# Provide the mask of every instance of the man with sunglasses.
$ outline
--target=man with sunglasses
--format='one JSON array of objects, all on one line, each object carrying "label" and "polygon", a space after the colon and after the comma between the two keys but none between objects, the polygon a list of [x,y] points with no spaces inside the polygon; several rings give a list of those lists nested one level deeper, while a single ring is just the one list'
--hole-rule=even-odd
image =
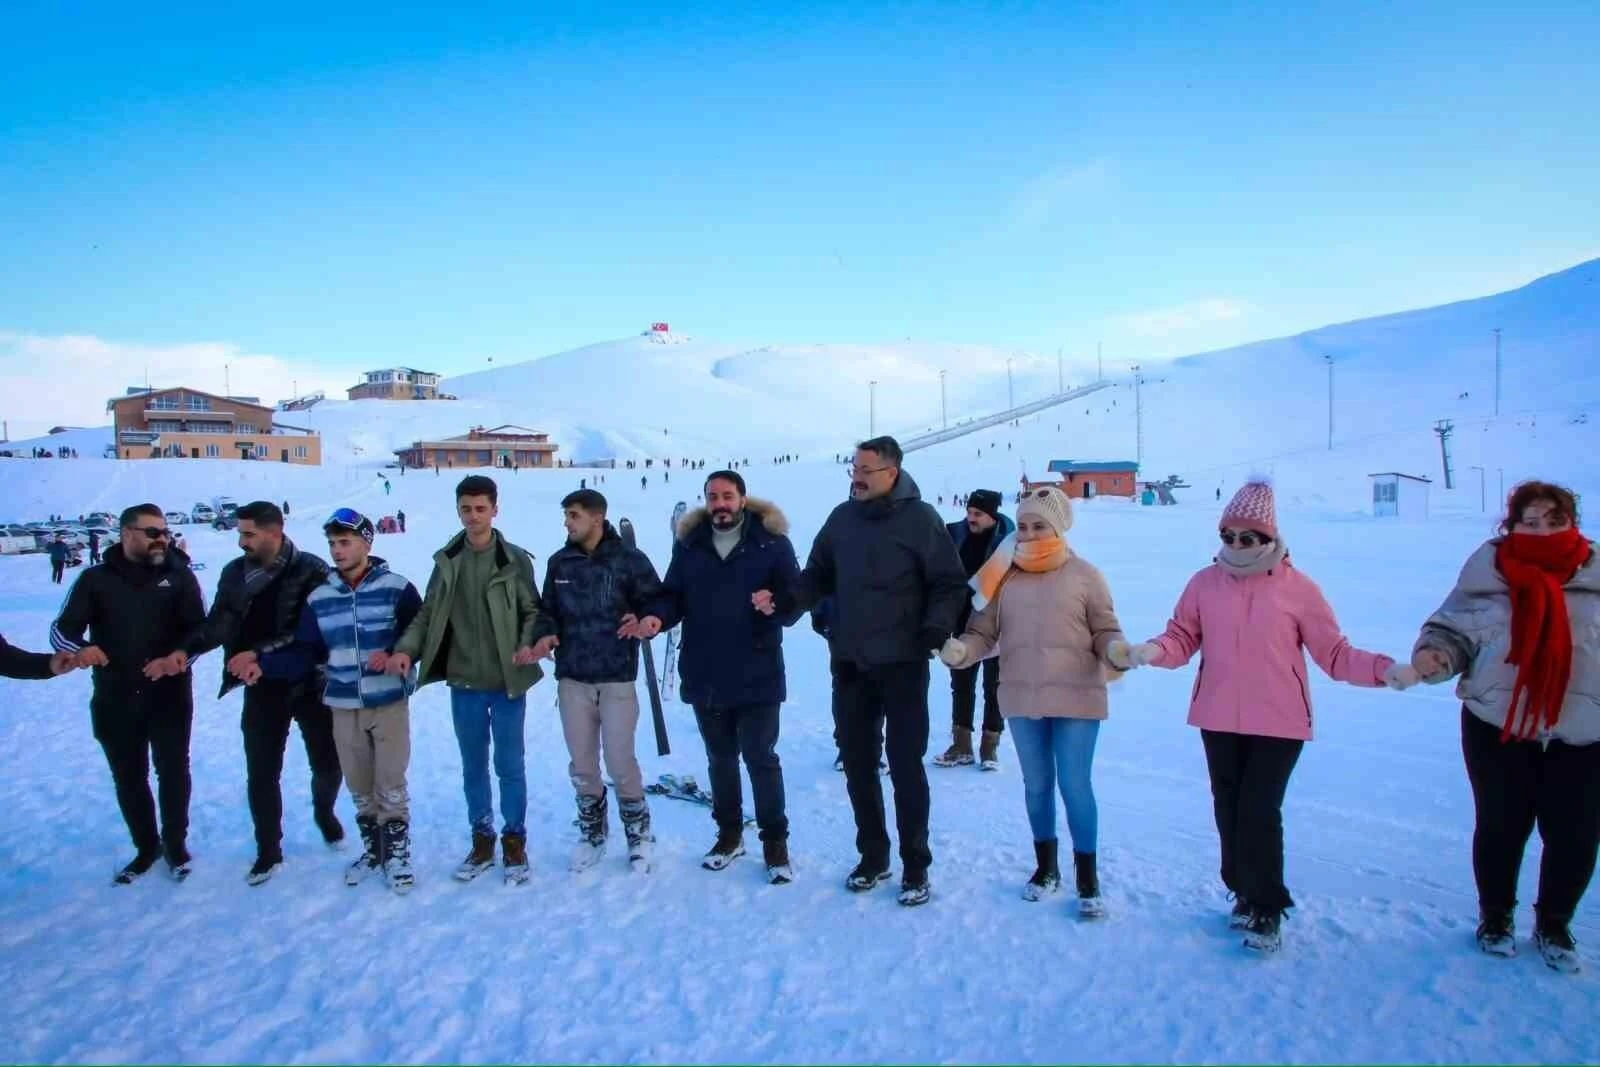
[{"label": "man with sunglasses", "polygon": [[394,644],[419,611],[422,599],[415,586],[370,552],[376,531],[373,522],[352,508],[338,508],[323,525],[335,571],[311,593],[297,625],[294,644],[260,657],[260,669],[267,680],[304,677],[318,663],[326,664],[326,687],[321,695],[331,714],[340,763],[354,804],[364,851],[346,870],[346,884],[354,886],[381,869],[391,889],[400,894],[412,889],[414,877],[410,861],[408,767],[411,748],[408,698],[415,681],[410,672],[397,676],[386,672]]},{"label": "man with sunglasses", "polygon": [[[164,857],[175,880],[188,877],[191,859],[186,844],[191,787],[189,751],[193,710],[192,678],[186,669],[166,670],[170,655],[206,616],[201,591],[184,554],[169,547],[169,533],[162,510],[151,503],[125,509],[120,518],[120,542],[105,553],[102,564],[89,567],[77,578],[50,633],[55,651],[72,655],[74,667],[93,669],[91,721],[110,768],[119,806],[138,854],[116,875],[115,884],[131,884]],[[147,779],[152,761],[158,779],[159,813]]]},{"label": "man with sunglasses", "polygon": [[928,828],[930,799],[924,759],[929,737],[929,659],[953,633],[969,592],[959,556],[938,512],[921,498],[917,484],[901,468],[902,452],[895,438],[884,436],[860,443],[851,466],[851,499],[835,508],[815,538],[807,564],[789,590],[758,590],[751,599],[758,611],[790,618],[832,595],[832,614],[828,628],[836,723],[861,860],[845,881],[848,889],[862,893],[889,879],[889,845],[878,766],[879,754],[886,746],[903,867],[900,903],[912,907],[930,898]]},{"label": "man with sunglasses", "polygon": [[309,594],[326,581],[330,568],[324,559],[300,549],[285,535],[283,513],[277,504],[259,499],[236,509],[237,533],[242,555],[223,567],[210,613],[169,661],[168,669],[182,670],[188,660],[222,646],[226,656],[219,698],[245,683],[241,723],[247,768],[247,796],[256,838],[257,855],[246,879],[254,887],[268,881],[283,865],[281,775],[291,724],[298,722],[310,766],[313,819],[329,848],[343,848],[346,832],[333,811],[342,780],[329,709],[322,703],[319,671],[313,664],[300,678],[263,680],[259,657],[290,645]]}]

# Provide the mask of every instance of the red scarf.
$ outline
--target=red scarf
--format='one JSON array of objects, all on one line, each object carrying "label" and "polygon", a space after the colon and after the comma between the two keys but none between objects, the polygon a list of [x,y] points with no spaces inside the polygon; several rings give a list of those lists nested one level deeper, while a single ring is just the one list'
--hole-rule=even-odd
[{"label": "red scarf", "polygon": [[1573,647],[1571,627],[1563,587],[1590,558],[1591,546],[1575,526],[1551,535],[1510,534],[1496,547],[1496,565],[1509,586],[1511,602],[1511,647],[1506,662],[1517,668],[1502,741],[1517,737],[1531,740],[1543,728],[1554,727],[1560,715],[1572,669]]}]

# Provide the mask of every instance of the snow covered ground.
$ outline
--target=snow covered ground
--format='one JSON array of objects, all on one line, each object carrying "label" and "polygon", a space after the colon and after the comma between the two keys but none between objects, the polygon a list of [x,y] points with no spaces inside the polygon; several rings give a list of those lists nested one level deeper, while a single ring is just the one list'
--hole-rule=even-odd
[{"label": "snow covered ground", "polygon": [[[243,883],[253,853],[235,696],[217,702],[218,656],[197,663],[192,846],[198,869],[181,887],[159,877],[113,890],[111,873],[132,854],[87,717],[88,675],[41,683],[0,682],[0,957],[0,1058],[8,1061],[573,1062],[1321,1061],[1593,1062],[1600,909],[1591,894],[1573,925],[1589,970],[1573,979],[1546,970],[1525,940],[1519,959],[1493,960],[1475,950],[1470,795],[1459,752],[1457,704],[1446,690],[1368,691],[1338,686],[1311,671],[1318,734],[1299,764],[1286,805],[1289,886],[1298,900],[1278,959],[1250,959],[1227,928],[1200,739],[1183,723],[1194,670],[1137,672],[1115,688],[1096,767],[1107,922],[1077,923],[1067,897],[1027,904],[1018,894],[1033,865],[1019,770],[1007,740],[1000,774],[931,768],[934,901],[903,910],[888,889],[856,897],[841,884],[856,855],[843,779],[833,771],[826,649],[802,622],[787,640],[790,688],[782,736],[797,883],[768,887],[755,856],[713,875],[697,865],[714,832],[704,808],[657,799],[658,871],[635,878],[618,855],[582,878],[566,872],[573,809],[551,682],[533,690],[527,727],[532,884],[512,889],[491,876],[464,887],[449,876],[469,843],[446,690],[432,686],[414,699],[412,781],[417,890],[402,900],[373,884],[349,890],[311,823],[305,760],[293,739],[284,779],[287,869],[263,888]],[[1431,420],[1453,410],[1344,392],[1335,450],[1327,452],[1315,376],[1273,391],[1235,363],[1211,356],[1143,387],[1148,475],[1185,474],[1195,483],[1172,509],[1103,500],[1080,506],[1072,544],[1107,574],[1130,637],[1158,632],[1188,576],[1210,559],[1219,504],[1252,468],[1271,469],[1280,489],[1280,521],[1298,564],[1321,584],[1357,644],[1402,655],[1490,524],[1473,467],[1483,467],[1491,513],[1499,486],[1539,472],[1600,493],[1594,397],[1579,389],[1498,419],[1457,410],[1457,491],[1442,490]],[[342,435],[323,469],[216,462],[4,461],[0,471],[10,521],[144,501],[179,509],[219,493],[292,502],[291,536],[318,550],[320,517],[339,504],[408,515],[410,534],[379,537],[378,552],[421,585],[433,550],[455,531],[451,475],[395,475],[385,498],[373,453],[391,433],[342,404],[323,431]],[[911,455],[906,466],[931,500],[984,486],[1006,492],[1054,458],[1111,459],[1134,450],[1133,390],[1126,387]],[[789,511],[800,553],[847,484],[827,445],[825,459],[769,466],[786,438],[776,430],[748,441],[750,488]],[[502,529],[545,560],[563,541],[557,500],[594,470],[502,474]],[[695,499],[699,479],[657,467],[642,490],[638,472],[604,472],[614,517],[633,517],[645,550],[664,569],[672,504]],[[39,649],[61,598],[41,557],[0,558],[0,633]],[[1428,521],[1372,520],[1367,473],[1395,469],[1436,478]],[[647,725],[639,736],[645,774],[706,774],[691,712],[669,702],[672,755],[656,758]],[[683,436],[715,440],[727,412],[657,379],[651,401],[683,418]],[[234,538],[188,527],[208,599]],[[714,364],[738,388],[781,390],[732,351]],[[948,742],[947,672],[933,665],[933,751]],[[1538,842],[1525,865],[1519,927],[1530,930]],[[1421,365],[1388,396],[1422,397],[1437,371]]]}]

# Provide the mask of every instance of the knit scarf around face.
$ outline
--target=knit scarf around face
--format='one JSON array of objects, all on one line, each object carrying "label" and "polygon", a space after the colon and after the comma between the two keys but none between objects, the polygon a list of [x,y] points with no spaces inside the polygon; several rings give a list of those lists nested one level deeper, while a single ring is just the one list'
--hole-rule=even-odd
[{"label": "knit scarf around face", "polygon": [[1572,632],[1563,587],[1589,559],[1592,547],[1575,526],[1551,535],[1509,534],[1496,548],[1496,565],[1509,587],[1511,603],[1511,646],[1506,662],[1517,668],[1502,739],[1531,739],[1544,729],[1554,727],[1559,717],[1571,675],[1573,654]]},{"label": "knit scarf around face", "polygon": [[1057,536],[1026,542],[1018,542],[1013,532],[997,545],[993,553],[968,583],[973,590],[972,605],[974,610],[981,611],[995,598],[1013,566],[1022,571],[1037,573],[1052,571],[1064,565],[1070,554],[1064,538]]},{"label": "knit scarf around face", "polygon": [[1246,548],[1241,546],[1223,546],[1216,557],[1217,564],[1228,573],[1243,577],[1267,572],[1275,568],[1287,557],[1287,547],[1280,539],[1269,543]]}]

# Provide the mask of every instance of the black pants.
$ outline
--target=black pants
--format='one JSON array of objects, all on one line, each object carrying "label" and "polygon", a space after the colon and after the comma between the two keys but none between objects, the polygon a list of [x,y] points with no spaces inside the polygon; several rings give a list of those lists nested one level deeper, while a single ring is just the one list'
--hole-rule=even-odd
[{"label": "black pants", "polygon": [[890,848],[878,762],[885,747],[893,789],[901,857],[906,879],[925,875],[932,861],[928,840],[930,797],[924,761],[929,737],[928,687],[930,670],[926,661],[863,668],[837,660],[832,665],[835,721],[847,786],[857,828],[856,844],[863,861],[888,867]]},{"label": "black pants", "polygon": [[1219,832],[1222,880],[1229,890],[1260,910],[1279,913],[1295,905],[1284,883],[1284,847],[1281,809],[1290,776],[1304,747],[1304,741],[1201,730],[1213,794],[1215,820]]},{"label": "black pants", "polygon": [[51,581],[56,584],[61,584],[63,580],[65,565],[65,561],[52,561],[51,566]]},{"label": "black pants", "polygon": [[[96,707],[93,714],[95,737],[102,746],[113,780],[118,804],[136,849],[143,854],[154,854],[165,844],[168,856],[180,855],[186,844],[191,788],[189,753],[193,714],[192,701],[184,700],[145,706]],[[148,778],[153,763],[158,782],[160,822],[158,830],[156,800],[152,795]]]},{"label": "black pants", "polygon": [[971,731],[974,727],[977,681],[981,670],[983,686],[983,732],[1004,733],[1004,720],[999,710],[997,696],[999,677],[999,658],[989,658],[978,664],[963,668],[950,670],[952,701],[952,722],[954,727]]},{"label": "black pants", "polygon": [[1600,743],[1577,747],[1560,742],[1500,741],[1500,729],[1462,709],[1462,745],[1476,811],[1472,858],[1480,906],[1485,913],[1509,913],[1515,908],[1518,876],[1528,840],[1536,824],[1543,846],[1535,910],[1540,916],[1562,924],[1569,923],[1592,878],[1600,845]]},{"label": "black pants", "polygon": [[773,703],[719,707],[695,706],[696,719],[705,747],[714,806],[712,815],[721,831],[733,834],[742,831],[743,819],[740,761],[741,754],[750,778],[761,841],[786,841],[788,834],[782,766],[775,748],[779,734],[779,704]]},{"label": "black pants", "polygon": [[343,778],[333,737],[331,713],[312,690],[301,691],[263,683],[245,692],[242,723],[247,771],[247,794],[260,857],[281,858],[283,801],[281,791],[281,776],[291,722],[298,722],[310,766],[312,800],[314,815],[331,815]]}]

